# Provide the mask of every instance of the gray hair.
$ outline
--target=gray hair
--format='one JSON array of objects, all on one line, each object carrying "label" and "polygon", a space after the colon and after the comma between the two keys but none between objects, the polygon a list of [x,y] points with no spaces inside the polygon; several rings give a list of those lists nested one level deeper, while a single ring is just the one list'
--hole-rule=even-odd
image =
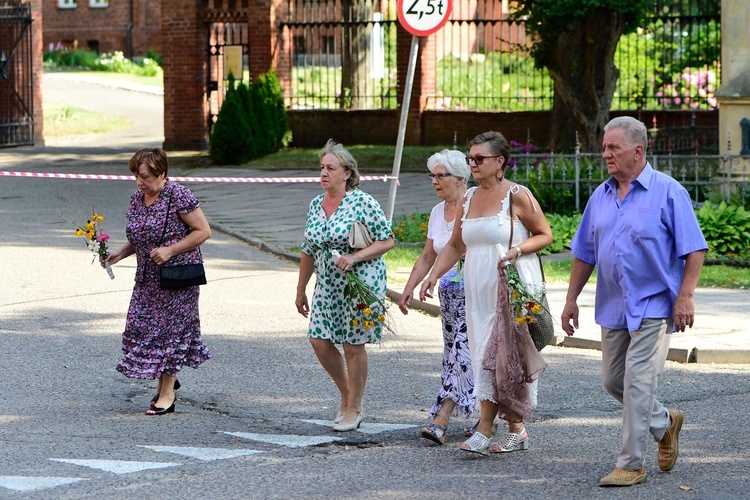
[{"label": "gray hair", "polygon": [[330,154],[334,155],[339,160],[343,167],[352,173],[346,182],[346,190],[351,191],[359,186],[359,175],[357,162],[353,157],[340,143],[336,143],[333,139],[329,139],[323,149],[319,152],[318,156],[321,161],[325,155]]},{"label": "gray hair", "polygon": [[646,126],[641,121],[629,116],[621,116],[613,119],[608,122],[603,129],[605,133],[612,129],[621,129],[629,143],[633,145],[642,145],[644,149],[644,153],[647,149],[648,143],[648,134]]},{"label": "gray hair", "polygon": [[471,172],[467,164],[465,155],[457,150],[453,150],[443,149],[443,150],[430,156],[427,161],[427,167],[432,173],[437,166],[441,165],[453,176],[462,180],[463,187],[467,187],[468,182]]}]

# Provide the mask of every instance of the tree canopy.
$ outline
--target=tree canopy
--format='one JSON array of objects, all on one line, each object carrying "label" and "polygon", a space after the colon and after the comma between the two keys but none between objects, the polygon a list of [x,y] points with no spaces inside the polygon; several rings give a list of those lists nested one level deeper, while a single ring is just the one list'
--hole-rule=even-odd
[{"label": "tree canopy", "polygon": [[547,68],[554,82],[556,107],[559,111],[566,109],[569,117],[553,116],[552,139],[559,141],[565,123],[573,122],[579,134],[579,140],[584,150],[592,151],[598,148],[605,125],[609,118],[609,111],[619,75],[614,59],[618,41],[622,35],[635,30],[641,23],[649,7],[653,7],[654,0],[517,0],[517,9],[512,16],[515,20],[523,20],[528,34],[535,40],[531,52],[537,66]]}]

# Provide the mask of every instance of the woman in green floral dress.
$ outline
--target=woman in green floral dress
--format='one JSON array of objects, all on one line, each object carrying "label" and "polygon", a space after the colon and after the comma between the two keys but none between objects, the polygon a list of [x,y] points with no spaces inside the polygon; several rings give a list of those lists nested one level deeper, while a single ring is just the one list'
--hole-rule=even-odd
[{"label": "woman in green floral dress", "polygon": [[[358,428],[363,418],[362,399],[368,371],[368,359],[364,344],[381,342],[382,320],[368,320],[384,315],[370,312],[370,308],[378,309],[379,304],[363,304],[345,294],[346,272],[355,273],[379,299],[380,303],[384,303],[386,287],[386,268],[383,256],[394,244],[391,226],[377,201],[359,189],[359,175],[356,161],[342,145],[330,140],[320,152],[320,183],[325,192],[312,200],[308,211],[295,304],[300,314],[310,318],[308,336],[318,360],[332,378],[341,394],[340,408],[334,420],[334,431],[350,431]],[[349,246],[349,236],[354,220],[364,223],[373,237],[373,243],[364,248],[356,249]],[[314,272],[316,279],[312,302],[308,302],[306,288]],[[343,344],[343,357],[335,344]]]}]

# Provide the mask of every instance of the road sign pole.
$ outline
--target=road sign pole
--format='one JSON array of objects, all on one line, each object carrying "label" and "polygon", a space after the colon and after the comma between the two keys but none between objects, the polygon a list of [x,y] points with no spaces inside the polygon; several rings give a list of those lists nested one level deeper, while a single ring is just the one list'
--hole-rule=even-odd
[{"label": "road sign pole", "polygon": [[396,194],[403,150],[406,128],[407,124],[414,77],[419,48],[419,36],[413,36],[411,46],[407,74],[405,90],[403,100],[396,147],[393,166],[391,184],[389,194],[388,205],[386,215],[387,219],[391,221],[394,213]]}]

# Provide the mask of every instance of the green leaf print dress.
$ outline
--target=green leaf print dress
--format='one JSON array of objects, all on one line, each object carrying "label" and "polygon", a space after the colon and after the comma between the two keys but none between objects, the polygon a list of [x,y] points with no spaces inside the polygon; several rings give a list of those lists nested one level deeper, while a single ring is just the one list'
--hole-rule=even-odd
[{"label": "green leaf print dress", "polygon": [[[384,240],[392,236],[391,226],[378,202],[370,195],[358,189],[347,192],[336,211],[328,219],[321,205],[323,194],[313,199],[309,207],[302,251],[314,259],[316,282],[312,299],[308,337],[328,340],[337,344],[351,344],[380,343],[382,327],[378,324],[368,329],[363,328],[362,322],[354,326],[352,309],[356,309],[356,304],[350,304],[344,293],[346,280],[342,271],[334,265],[333,249],[342,255],[355,251],[347,243],[353,220],[358,220],[366,224],[375,240]],[[386,268],[383,256],[374,259],[357,262],[350,272],[355,272],[383,302],[386,288]]]}]

